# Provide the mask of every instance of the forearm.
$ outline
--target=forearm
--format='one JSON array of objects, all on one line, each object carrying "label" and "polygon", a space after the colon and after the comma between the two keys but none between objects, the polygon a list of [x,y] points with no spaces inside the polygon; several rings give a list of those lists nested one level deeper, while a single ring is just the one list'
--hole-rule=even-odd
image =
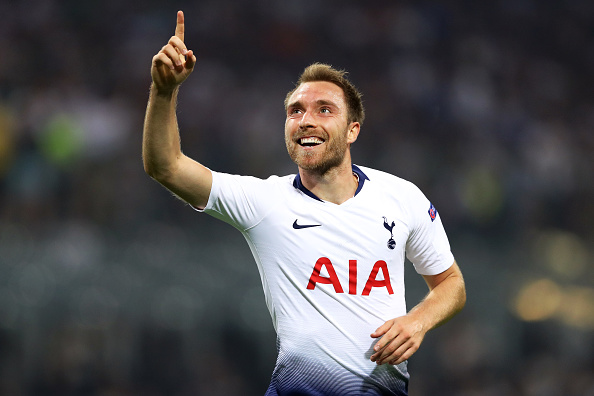
[{"label": "forearm", "polygon": [[180,198],[197,208],[203,208],[207,205],[212,185],[212,174],[210,170],[182,153],[180,145],[180,139],[176,114],[176,104],[179,87],[188,77],[192,72],[196,63],[196,57],[192,50],[188,50],[184,42],[185,25],[183,12],[178,10],[175,35],[170,38],[168,42],[153,58],[151,66],[151,72],[152,84],[144,122],[142,150],[144,168],[147,173]]},{"label": "forearm", "polygon": [[465,284],[461,274],[457,273],[449,276],[431,289],[424,299],[409,312],[408,315],[420,322],[425,332],[435,328],[445,323],[459,312],[461,311],[465,304],[466,298]]},{"label": "forearm", "polygon": [[152,177],[158,180],[166,178],[172,173],[176,166],[176,162],[181,156],[180,140],[176,114],[176,105],[178,89],[173,90],[173,92],[162,94],[158,93],[152,84],[144,122],[142,151],[144,167],[145,171]]},{"label": "forearm", "polygon": [[428,331],[446,322],[462,309],[465,304],[466,296],[464,281],[458,265],[454,262],[452,266],[441,274],[429,276],[423,276],[428,285],[430,290],[426,297],[406,315],[389,320],[370,335],[374,338],[381,338],[374,347],[374,353],[370,359],[378,364],[388,363],[398,364],[410,358],[418,349]]}]

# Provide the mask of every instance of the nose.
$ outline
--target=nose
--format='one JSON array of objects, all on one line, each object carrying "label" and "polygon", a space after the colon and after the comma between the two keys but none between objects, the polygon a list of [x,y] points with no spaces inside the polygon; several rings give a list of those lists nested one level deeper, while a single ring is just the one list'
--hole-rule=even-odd
[{"label": "nose", "polygon": [[307,111],[303,113],[303,115],[299,121],[299,127],[302,129],[315,128],[317,125],[315,119],[315,118],[310,111]]}]

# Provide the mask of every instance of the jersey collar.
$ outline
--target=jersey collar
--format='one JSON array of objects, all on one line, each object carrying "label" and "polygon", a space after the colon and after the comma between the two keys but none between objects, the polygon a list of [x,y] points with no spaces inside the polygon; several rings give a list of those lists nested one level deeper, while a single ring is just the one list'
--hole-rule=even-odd
[{"label": "jersey collar", "polygon": [[[325,202],[319,198],[304,186],[302,183],[299,172],[298,172],[293,181],[293,186],[301,191],[308,196],[312,198],[321,202]],[[355,196],[362,190],[365,180],[369,180],[366,174],[356,165],[352,164],[352,172],[357,176],[358,180],[358,186],[356,191]]]}]

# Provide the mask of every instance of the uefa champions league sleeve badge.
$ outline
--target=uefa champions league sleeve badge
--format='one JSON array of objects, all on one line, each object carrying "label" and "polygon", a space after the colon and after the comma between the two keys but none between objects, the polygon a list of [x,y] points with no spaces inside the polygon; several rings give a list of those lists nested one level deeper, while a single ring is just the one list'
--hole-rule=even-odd
[{"label": "uefa champions league sleeve badge", "polygon": [[432,203],[430,203],[430,207],[428,211],[428,213],[432,222],[436,219],[437,213],[436,209]]}]

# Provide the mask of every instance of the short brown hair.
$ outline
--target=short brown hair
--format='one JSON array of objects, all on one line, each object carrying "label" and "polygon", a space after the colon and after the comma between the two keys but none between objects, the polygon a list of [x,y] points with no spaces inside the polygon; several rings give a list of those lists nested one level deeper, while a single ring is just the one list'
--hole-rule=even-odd
[{"label": "short brown hair", "polygon": [[358,90],[346,77],[348,73],[343,70],[338,70],[329,65],[321,63],[315,63],[305,68],[300,76],[295,88],[287,94],[284,104],[286,109],[288,105],[289,98],[301,84],[309,82],[324,81],[330,82],[340,87],[343,91],[348,111],[348,123],[355,122],[363,123],[365,117],[365,113],[362,100],[362,95]]}]

